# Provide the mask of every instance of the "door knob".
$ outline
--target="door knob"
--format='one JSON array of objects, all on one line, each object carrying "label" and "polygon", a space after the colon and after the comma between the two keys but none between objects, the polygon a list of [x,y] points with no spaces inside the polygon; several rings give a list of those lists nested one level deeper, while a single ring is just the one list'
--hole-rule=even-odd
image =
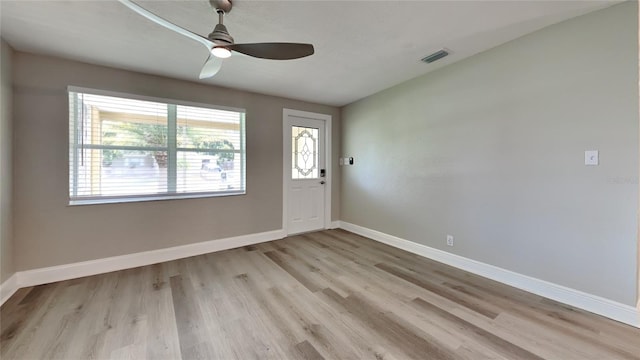
[{"label": "door knob", "polygon": [[325,183],[325,181],[320,181],[320,184],[324,185]]}]

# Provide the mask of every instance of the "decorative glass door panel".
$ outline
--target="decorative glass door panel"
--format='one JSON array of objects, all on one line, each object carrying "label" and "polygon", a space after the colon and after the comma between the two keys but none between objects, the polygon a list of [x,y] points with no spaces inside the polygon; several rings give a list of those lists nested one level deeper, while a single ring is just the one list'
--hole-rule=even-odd
[{"label": "decorative glass door panel", "polygon": [[319,142],[319,130],[316,128],[312,128],[297,126],[292,126],[292,157],[291,161],[292,167],[292,179],[315,179],[319,178],[319,154],[318,150]]}]

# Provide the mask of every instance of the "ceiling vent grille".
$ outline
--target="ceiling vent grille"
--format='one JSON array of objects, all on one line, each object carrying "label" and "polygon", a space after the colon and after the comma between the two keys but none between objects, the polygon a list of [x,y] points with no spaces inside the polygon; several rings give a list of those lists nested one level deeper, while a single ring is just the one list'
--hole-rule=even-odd
[{"label": "ceiling vent grille", "polygon": [[432,63],[449,55],[449,51],[448,50],[444,48],[440,50],[421,59],[422,62],[428,63]]}]

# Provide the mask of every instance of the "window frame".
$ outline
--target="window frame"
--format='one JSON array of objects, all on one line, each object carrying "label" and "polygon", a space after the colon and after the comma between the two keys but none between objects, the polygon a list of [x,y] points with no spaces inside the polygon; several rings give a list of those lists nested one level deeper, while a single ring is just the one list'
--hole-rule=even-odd
[{"label": "window frame", "polygon": [[[240,155],[240,180],[241,188],[237,190],[193,192],[183,192],[169,191],[171,178],[175,182],[176,174],[171,174],[172,169],[167,172],[167,193],[100,196],[90,196],[74,197],[73,192],[78,193],[78,168],[79,154],[80,148],[87,150],[95,149],[97,150],[114,149],[148,151],[167,151],[167,157],[172,151],[175,160],[178,152],[200,152],[204,149],[178,147],[175,141],[168,140],[166,147],[150,146],[127,146],[92,144],[79,144],[78,139],[78,120],[77,107],[68,110],[70,119],[68,123],[69,127],[73,126],[73,133],[70,128],[67,133],[68,139],[68,167],[67,171],[68,181],[67,193],[69,206],[120,203],[199,198],[245,195],[247,183],[246,178],[246,109],[166,98],[141,95],[128,93],[74,86],[67,86],[67,106],[71,106],[72,98],[72,93],[80,93],[162,103],[167,105],[167,138],[175,140],[177,135],[177,106],[185,106],[236,112],[240,114],[239,126],[240,130],[240,148],[232,151]],[[222,152],[229,152],[229,150],[218,150]]]}]

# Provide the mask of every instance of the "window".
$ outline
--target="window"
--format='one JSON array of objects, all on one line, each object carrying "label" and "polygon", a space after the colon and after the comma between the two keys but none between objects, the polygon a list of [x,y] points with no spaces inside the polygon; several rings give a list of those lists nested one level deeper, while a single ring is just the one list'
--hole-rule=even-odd
[{"label": "window", "polygon": [[106,94],[99,91],[69,88],[70,131],[69,184],[70,204],[76,204],[152,200],[168,198],[245,194],[245,175],[244,110],[216,108],[209,105],[190,104],[118,94]]}]

